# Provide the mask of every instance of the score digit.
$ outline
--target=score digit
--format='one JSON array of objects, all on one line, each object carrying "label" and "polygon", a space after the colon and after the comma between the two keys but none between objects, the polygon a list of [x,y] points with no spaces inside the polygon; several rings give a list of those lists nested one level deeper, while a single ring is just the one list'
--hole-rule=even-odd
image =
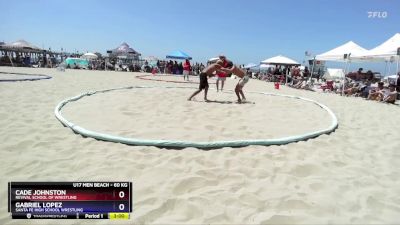
[{"label": "score digit", "polygon": [[119,193],[119,197],[122,198],[124,198],[125,194],[124,191],[120,191]]}]

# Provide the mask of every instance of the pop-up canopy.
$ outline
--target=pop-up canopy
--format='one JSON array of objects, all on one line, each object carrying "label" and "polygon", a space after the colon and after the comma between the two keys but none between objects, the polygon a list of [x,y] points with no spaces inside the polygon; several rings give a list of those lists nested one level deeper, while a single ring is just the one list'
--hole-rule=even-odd
[{"label": "pop-up canopy", "polygon": [[280,65],[300,65],[300,63],[296,62],[296,61],[284,56],[280,55],[274,57],[261,61],[261,64],[265,64]]},{"label": "pop-up canopy", "polygon": [[[324,53],[320,54],[315,57],[316,60],[329,61],[337,61],[342,62],[347,61],[343,58],[345,54],[351,54],[351,56],[358,55],[362,55],[367,53],[369,51],[350,40],[349,42],[348,42],[333,49]],[[353,60],[353,57],[350,58]]]},{"label": "pop-up canopy", "polygon": [[368,51],[363,54],[356,54],[352,57],[366,61],[388,61],[392,58],[397,56],[397,52],[400,47],[400,33],[397,33],[383,43],[376,47]]},{"label": "pop-up canopy", "polygon": [[248,69],[246,68],[253,68],[258,66],[258,65],[254,63],[250,63],[246,65],[242,68]]},{"label": "pop-up canopy", "polygon": [[190,60],[193,58],[191,57],[187,54],[179,50],[175,51],[174,51],[167,55],[166,58],[177,59],[186,59]]}]

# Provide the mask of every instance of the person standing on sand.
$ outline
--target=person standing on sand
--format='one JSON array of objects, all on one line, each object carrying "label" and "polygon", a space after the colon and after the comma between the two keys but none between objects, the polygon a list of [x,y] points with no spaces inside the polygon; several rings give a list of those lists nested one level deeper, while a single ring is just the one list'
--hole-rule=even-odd
[{"label": "person standing on sand", "polygon": [[218,72],[220,71],[228,73],[232,73],[235,68],[234,66],[230,69],[223,68],[223,64],[220,60],[216,63],[212,64],[209,65],[201,71],[200,76],[199,74],[200,80],[199,89],[194,92],[188,99],[188,101],[191,101],[193,97],[200,93],[204,88],[204,100],[207,101],[208,101],[207,97],[208,87],[209,89],[208,78],[206,77],[210,76],[214,76],[213,75],[214,72]]},{"label": "person standing on sand", "polygon": [[190,81],[189,80],[189,75],[191,70],[191,66],[189,61],[187,58],[183,64],[183,76],[184,80]]}]

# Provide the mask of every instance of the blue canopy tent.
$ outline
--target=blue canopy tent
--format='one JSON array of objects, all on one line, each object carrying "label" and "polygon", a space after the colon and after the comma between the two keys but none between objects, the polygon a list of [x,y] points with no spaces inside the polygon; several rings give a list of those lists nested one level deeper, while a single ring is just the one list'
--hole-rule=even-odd
[{"label": "blue canopy tent", "polygon": [[175,51],[174,51],[167,55],[166,58],[177,59],[186,59],[190,60],[193,58],[191,57],[185,53],[179,50]]}]

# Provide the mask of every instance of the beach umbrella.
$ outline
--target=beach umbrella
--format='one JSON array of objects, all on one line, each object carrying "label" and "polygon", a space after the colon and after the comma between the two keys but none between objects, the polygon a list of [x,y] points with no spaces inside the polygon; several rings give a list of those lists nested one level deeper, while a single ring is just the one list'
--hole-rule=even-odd
[{"label": "beach umbrella", "polygon": [[96,54],[92,53],[86,53],[82,56],[81,57],[81,58],[90,59],[97,59],[98,57]]}]

